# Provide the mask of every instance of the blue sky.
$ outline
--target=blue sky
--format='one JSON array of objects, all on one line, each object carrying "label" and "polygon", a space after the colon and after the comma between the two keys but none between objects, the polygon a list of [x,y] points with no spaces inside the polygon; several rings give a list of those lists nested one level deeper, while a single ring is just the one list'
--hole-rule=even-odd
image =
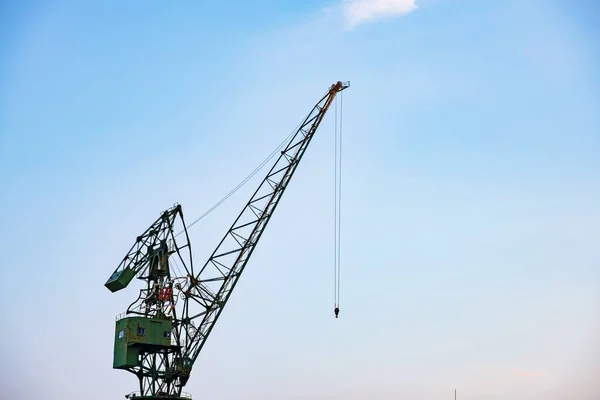
[{"label": "blue sky", "polygon": [[[341,318],[332,316],[333,114],[326,117],[193,371],[187,390],[197,398],[451,399],[455,387],[461,399],[595,399],[599,397],[600,226],[600,79],[597,16],[600,11],[593,1],[358,0],[353,2],[315,1],[238,2],[2,2],[0,12],[0,195],[3,253],[0,299],[4,312],[1,327],[12,339],[1,343],[0,392],[6,398],[89,399],[118,398],[136,388],[135,376],[111,369],[114,319],[136,296],[130,290],[111,295],[102,285],[136,238],[164,209],[179,201],[189,220],[203,213],[248,174],[292,130],[333,81],[350,80],[353,86],[344,93],[344,173]],[[206,259],[258,182],[254,180],[192,231],[196,263]]]}]

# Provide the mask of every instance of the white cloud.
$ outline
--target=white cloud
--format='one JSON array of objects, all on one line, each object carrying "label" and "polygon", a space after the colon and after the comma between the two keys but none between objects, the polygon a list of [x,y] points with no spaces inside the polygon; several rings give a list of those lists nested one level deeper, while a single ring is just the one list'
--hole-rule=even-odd
[{"label": "white cloud", "polygon": [[417,9],[416,0],[344,0],[343,9],[346,21],[350,28],[364,22],[370,22],[381,18],[405,15]]}]

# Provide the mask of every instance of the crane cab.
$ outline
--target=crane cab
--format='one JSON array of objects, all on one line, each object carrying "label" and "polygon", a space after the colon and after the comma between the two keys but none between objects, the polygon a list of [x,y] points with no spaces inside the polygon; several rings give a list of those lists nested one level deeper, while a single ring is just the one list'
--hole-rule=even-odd
[{"label": "crane cab", "polygon": [[121,318],[117,317],[115,333],[115,342],[114,349],[113,368],[118,369],[123,369],[140,366],[141,364],[140,352],[151,353],[171,346],[172,321],[168,320],[136,316]]}]

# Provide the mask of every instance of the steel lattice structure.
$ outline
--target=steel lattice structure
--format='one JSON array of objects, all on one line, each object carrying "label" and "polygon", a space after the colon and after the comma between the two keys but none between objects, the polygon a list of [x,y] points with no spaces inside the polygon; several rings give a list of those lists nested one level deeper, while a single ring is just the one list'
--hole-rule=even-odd
[{"label": "steel lattice structure", "polygon": [[123,289],[134,276],[146,283],[139,296],[117,320],[114,367],[127,370],[135,374],[139,380],[139,392],[126,396],[147,399],[180,399],[189,397],[182,391],[189,378],[192,367],[223,310],[244,269],[322,120],[337,94],[348,87],[349,83],[336,82],[316,104],[297,129],[271,168],[205,264],[196,272],[193,267],[191,245],[181,206],[177,205],[165,211],[137,240],[105,285],[112,291]]}]

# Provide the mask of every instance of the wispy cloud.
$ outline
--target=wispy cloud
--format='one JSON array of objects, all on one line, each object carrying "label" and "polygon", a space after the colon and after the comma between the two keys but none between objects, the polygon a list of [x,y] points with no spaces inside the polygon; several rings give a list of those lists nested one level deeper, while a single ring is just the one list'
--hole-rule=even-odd
[{"label": "wispy cloud", "polygon": [[344,16],[349,28],[352,28],[361,23],[366,22],[371,22],[377,19],[388,17],[399,16],[407,14],[417,9],[416,0],[344,0],[343,5]]},{"label": "wispy cloud", "polygon": [[531,370],[513,369],[512,372],[513,375],[521,377],[542,377],[546,374],[540,371]]}]

